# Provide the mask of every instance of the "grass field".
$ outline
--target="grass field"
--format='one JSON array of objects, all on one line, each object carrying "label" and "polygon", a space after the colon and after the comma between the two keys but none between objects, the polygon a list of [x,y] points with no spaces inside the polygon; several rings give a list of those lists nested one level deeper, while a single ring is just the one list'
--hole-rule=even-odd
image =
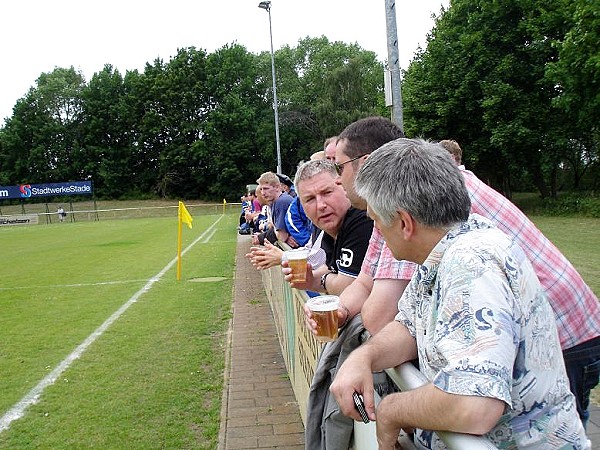
[{"label": "grass field", "polygon": [[[217,447],[223,376],[225,335],[231,312],[231,295],[237,220],[237,208],[234,214],[225,215],[216,225],[214,234],[208,232],[184,255],[182,281],[176,282],[174,265],[161,276],[176,254],[177,225],[174,218],[91,221],[23,227],[0,227],[0,252],[4,264],[0,273],[0,426],[6,412],[29,393],[112,315],[137,294],[143,294],[43,391],[38,402],[27,409],[23,417],[10,423],[8,430],[0,432],[0,449],[70,449],[74,448],[131,449],[180,448],[213,449]],[[598,219],[534,217],[534,221],[572,261],[596,294],[600,294],[600,223]],[[183,249],[201,237],[220,216],[193,213],[194,229],[183,229]],[[595,389],[594,402],[600,403],[599,389]]]},{"label": "grass field", "polygon": [[176,218],[163,218],[55,224],[44,226],[0,228],[0,246],[3,263],[0,277],[0,417],[23,398],[122,306],[138,293],[139,297],[43,392],[38,402],[27,409],[23,418],[12,422],[7,430],[0,433],[0,448],[190,448],[211,449],[217,446],[227,324],[230,318],[232,280],[236,235],[237,215],[194,216],[194,229],[183,229],[184,249],[219,219],[213,233],[206,233],[183,257],[182,281],[176,282],[175,264],[160,277],[161,273],[176,256],[177,240]]}]

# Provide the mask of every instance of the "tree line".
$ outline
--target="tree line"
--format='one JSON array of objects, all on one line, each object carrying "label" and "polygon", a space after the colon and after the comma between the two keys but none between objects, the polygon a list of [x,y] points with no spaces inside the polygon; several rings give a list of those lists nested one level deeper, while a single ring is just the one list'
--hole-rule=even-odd
[{"label": "tree line", "polygon": [[[201,199],[237,199],[245,187],[264,171],[276,168],[270,53],[253,54],[240,44],[230,44],[212,53],[192,47],[180,49],[167,63],[159,59],[147,64],[142,72],[128,71],[123,75],[108,64],[88,81],[72,67],[41,74],[29,92],[15,103],[12,114],[0,130],[0,185],[92,179],[96,195],[103,198],[142,198],[152,196]],[[420,49],[403,75],[402,89],[406,135],[437,140],[453,138],[463,146],[467,166],[503,192],[537,189],[543,197],[554,197],[559,190],[597,190],[600,179],[599,149],[600,81],[598,0],[505,0],[501,2],[454,0],[448,9],[440,11],[424,49]],[[390,115],[384,103],[384,66],[372,51],[322,37],[301,39],[296,47],[284,46],[275,52],[283,172],[293,176],[297,163],[321,148],[324,138],[339,133],[350,122],[369,115]]]}]

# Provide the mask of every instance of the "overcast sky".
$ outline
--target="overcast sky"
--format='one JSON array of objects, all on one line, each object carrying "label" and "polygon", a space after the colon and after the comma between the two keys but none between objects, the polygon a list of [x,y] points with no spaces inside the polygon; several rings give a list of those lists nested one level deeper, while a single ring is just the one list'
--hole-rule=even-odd
[{"label": "overcast sky", "polygon": [[[124,75],[127,70],[143,70],[146,63],[160,57],[167,63],[179,48],[194,47],[211,52],[233,42],[243,45],[252,53],[270,50],[268,12],[257,7],[260,0],[173,0],[167,1],[145,0],[7,0],[0,3],[0,59],[2,66],[0,73],[0,123],[10,116],[15,102],[27,93],[41,73],[50,72],[56,67],[74,67],[83,73],[87,81],[106,64],[111,64]],[[375,51],[382,62],[387,56],[384,0],[272,0],[271,15],[275,50],[286,44],[294,47],[300,38],[326,36],[330,41],[357,42],[363,49]],[[396,2],[400,60],[401,68],[405,69],[418,46],[425,46],[427,34],[433,26],[431,15],[448,6],[448,0],[406,0]]]}]

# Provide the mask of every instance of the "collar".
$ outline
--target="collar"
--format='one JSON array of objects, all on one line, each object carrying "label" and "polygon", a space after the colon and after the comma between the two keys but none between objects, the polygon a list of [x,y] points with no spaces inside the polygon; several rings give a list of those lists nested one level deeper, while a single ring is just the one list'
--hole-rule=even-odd
[{"label": "collar", "polygon": [[475,230],[494,228],[494,225],[487,219],[477,214],[471,214],[467,221],[460,223],[449,230],[434,247],[424,262],[419,268],[415,275],[417,283],[425,290],[431,290],[432,286],[435,281],[440,263],[446,251],[459,237]]}]

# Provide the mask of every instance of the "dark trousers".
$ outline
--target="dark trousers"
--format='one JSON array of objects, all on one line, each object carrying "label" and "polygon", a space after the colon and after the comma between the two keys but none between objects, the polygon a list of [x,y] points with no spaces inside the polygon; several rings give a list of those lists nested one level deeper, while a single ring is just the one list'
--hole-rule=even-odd
[{"label": "dark trousers", "polygon": [[589,417],[589,411],[590,391],[598,384],[600,376],[600,336],[594,338],[563,351],[566,369],[570,384],[570,388],[576,398],[578,412],[585,428]]}]

